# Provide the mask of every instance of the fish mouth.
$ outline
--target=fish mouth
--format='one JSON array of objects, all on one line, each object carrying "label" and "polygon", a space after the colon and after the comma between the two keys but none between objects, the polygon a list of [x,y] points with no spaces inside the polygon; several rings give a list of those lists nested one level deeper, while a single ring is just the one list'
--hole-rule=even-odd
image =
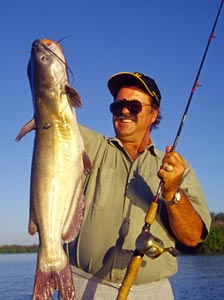
[{"label": "fish mouth", "polygon": [[33,41],[31,49],[31,55],[36,63],[38,64],[47,65],[51,64],[54,59],[56,59],[62,63],[66,66],[66,64],[63,58],[61,57],[59,52],[58,51],[57,47],[54,43],[49,40],[43,40],[37,39]]},{"label": "fish mouth", "polygon": [[[54,45],[50,43],[46,44],[41,40],[37,39],[33,41],[31,51],[34,55],[35,54],[39,52],[43,53],[45,52],[47,54],[52,54],[56,56],[56,55],[52,49],[52,45]],[[39,59],[44,60],[44,54],[39,57],[41,58]]]},{"label": "fish mouth", "polygon": [[50,40],[46,39],[41,40],[39,39],[35,39],[32,44],[31,53],[34,57],[36,56],[41,63],[46,63],[49,61],[50,57],[53,57],[59,61],[63,64],[64,64],[67,69],[72,73],[67,64],[65,60],[63,55],[62,55],[59,47],[61,46],[57,43],[55,43]]},{"label": "fish mouth", "polygon": [[32,46],[32,52],[36,52],[41,48],[42,49],[48,47],[46,46],[45,46],[41,40],[37,39],[33,41]]},{"label": "fish mouth", "polygon": [[48,48],[41,40],[35,39],[37,40],[33,41],[31,51],[31,55],[36,58],[36,59],[42,63],[47,63],[49,54]]}]

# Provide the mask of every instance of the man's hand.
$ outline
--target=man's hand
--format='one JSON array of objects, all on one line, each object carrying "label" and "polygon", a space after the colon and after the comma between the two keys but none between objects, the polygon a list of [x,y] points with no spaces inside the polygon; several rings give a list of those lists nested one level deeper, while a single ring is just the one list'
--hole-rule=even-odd
[{"label": "man's hand", "polygon": [[[197,245],[201,237],[203,228],[203,223],[200,217],[194,209],[192,205],[182,190],[181,195],[180,201],[176,204],[172,205],[167,205],[167,209],[170,223],[172,230],[177,239],[186,245],[192,247]],[[166,149],[166,153],[163,159],[162,164],[158,173],[159,178],[163,181],[163,196],[165,200],[170,201],[173,199],[175,194],[178,190],[183,175],[186,167],[185,162],[181,156],[176,151],[171,151],[172,147],[167,145]]]},{"label": "man's hand", "polygon": [[158,172],[158,177],[162,180],[163,184],[163,197],[167,200],[172,200],[180,185],[182,176],[183,176],[185,169],[186,168],[185,163],[181,155],[174,151],[171,151],[172,147],[167,145],[166,149],[166,153],[163,159],[162,164]]}]

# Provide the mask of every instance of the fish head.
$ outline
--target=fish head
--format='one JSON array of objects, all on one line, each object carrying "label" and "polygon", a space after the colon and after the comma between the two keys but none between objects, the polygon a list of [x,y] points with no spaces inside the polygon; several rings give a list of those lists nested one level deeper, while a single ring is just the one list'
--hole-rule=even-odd
[{"label": "fish head", "polygon": [[32,92],[35,96],[39,95],[43,95],[47,92],[48,93],[55,90],[59,90],[68,82],[68,78],[67,65],[62,49],[59,43],[46,39],[35,39],[32,44],[31,53],[28,65],[27,71],[30,84]]}]

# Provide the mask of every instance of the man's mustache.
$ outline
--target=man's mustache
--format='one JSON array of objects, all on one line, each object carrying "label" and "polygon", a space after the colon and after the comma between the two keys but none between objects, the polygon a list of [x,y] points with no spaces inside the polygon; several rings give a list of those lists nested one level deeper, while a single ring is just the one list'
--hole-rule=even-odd
[{"label": "man's mustache", "polygon": [[137,115],[131,114],[124,114],[126,115],[122,114],[118,116],[115,116],[115,119],[118,120],[122,121],[123,120],[131,120],[135,122],[137,122],[138,118]]}]

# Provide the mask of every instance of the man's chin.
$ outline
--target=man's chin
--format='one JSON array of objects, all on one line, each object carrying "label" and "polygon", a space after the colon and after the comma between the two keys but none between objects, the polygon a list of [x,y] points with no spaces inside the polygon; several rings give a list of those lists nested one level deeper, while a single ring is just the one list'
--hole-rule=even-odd
[{"label": "man's chin", "polygon": [[115,131],[116,137],[122,140],[123,139],[127,138],[131,136],[132,136],[133,132],[134,131]]}]

